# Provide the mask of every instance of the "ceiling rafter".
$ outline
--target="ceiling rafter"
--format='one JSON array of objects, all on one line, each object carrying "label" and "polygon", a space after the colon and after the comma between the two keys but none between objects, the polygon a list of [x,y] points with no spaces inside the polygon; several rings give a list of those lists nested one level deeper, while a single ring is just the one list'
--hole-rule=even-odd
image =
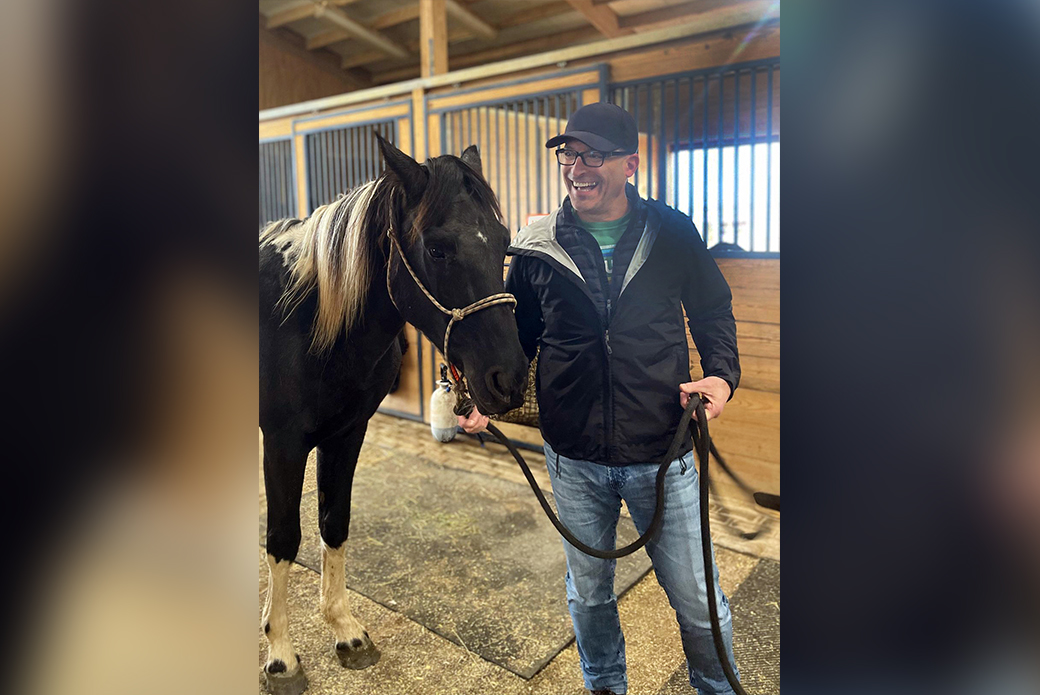
[{"label": "ceiling rafter", "polygon": [[[453,69],[458,69],[493,61],[539,52],[561,45],[582,43],[599,37],[599,32],[593,27],[584,26],[555,34],[517,42],[494,48],[450,57]],[[419,76],[418,66],[408,66],[372,74],[373,82],[377,84],[385,84]]]},{"label": "ceiling rafter", "polygon": [[633,33],[633,29],[620,27],[618,15],[611,8],[604,6],[598,6],[591,0],[566,0],[570,5],[581,14],[606,37],[613,38]]},{"label": "ceiling rafter", "polygon": [[[343,57],[342,63],[344,68],[355,67],[389,59],[386,55],[377,51],[363,51]],[[467,29],[462,26],[448,29],[448,45],[474,38],[473,34]],[[419,54],[421,40],[413,40],[406,44],[407,49],[414,54]]]},{"label": "ceiling rafter", "polygon": [[[358,0],[330,0],[323,0],[319,2],[309,2],[274,13],[267,17],[266,25],[269,30],[306,18],[322,19],[339,27],[338,30],[322,33],[304,42],[308,50],[314,50],[348,38],[355,38],[394,58],[408,58],[411,54],[407,49],[375,30],[356,21],[338,7]],[[379,17],[374,24],[380,20],[387,21],[394,12]]]},{"label": "ceiling rafter", "polygon": [[521,10],[497,22],[497,26],[500,30],[556,16],[574,11],[573,7],[565,0],[558,0],[557,2],[553,2],[533,8]]},{"label": "ceiling rafter", "polygon": [[694,0],[694,1],[626,16],[619,17],[619,24],[622,28],[637,29],[647,28],[676,20],[684,20],[691,16],[717,9],[732,4],[731,0]]},{"label": "ceiling rafter", "polygon": [[375,31],[371,30],[351,18],[342,10],[336,7],[330,7],[320,6],[320,11],[314,16],[325,19],[352,34],[355,38],[376,48],[396,58],[407,58],[410,54],[406,48]]},{"label": "ceiling rafter", "polygon": [[445,5],[447,16],[471,30],[476,35],[489,40],[497,37],[498,33],[497,29],[455,0],[446,0]]},{"label": "ceiling rafter", "polygon": [[[447,43],[454,44],[472,39],[489,41],[499,38],[503,30],[569,14],[568,21],[575,21],[578,14],[589,24],[572,30],[501,45],[496,45],[464,54],[453,54],[451,60],[453,69],[549,49],[564,43],[586,42],[601,34],[609,38],[616,38],[661,27],[670,23],[683,23],[709,17],[728,6],[746,4],[729,0],[690,0],[628,15],[620,15],[608,5],[618,0],[555,0],[509,14],[492,24],[467,8],[480,0],[442,0],[448,20]],[[370,76],[374,82],[385,83],[388,78],[405,79],[419,72],[419,65],[401,65],[373,74],[356,68],[386,61],[414,61],[420,54],[421,40],[396,41],[379,31],[420,19],[420,2],[416,1],[385,12],[363,23],[358,21],[339,8],[361,0],[309,0],[302,2],[283,4],[261,20],[262,25],[280,32],[291,31],[285,26],[310,17],[335,26],[308,38],[298,37],[302,48],[324,54],[326,58],[336,57],[342,69],[356,79]],[[345,41],[357,46],[352,54],[342,55],[325,47]]]},{"label": "ceiling rafter", "polygon": [[[371,31],[377,31],[395,26],[418,18],[419,14],[418,4],[408,6],[382,14],[366,25]],[[333,29],[313,36],[307,39],[307,48],[314,49],[322,47],[353,37],[351,33],[342,29]]]},{"label": "ceiling rafter", "polygon": [[309,17],[313,17],[318,6],[312,2],[306,2],[306,3],[273,13],[266,18],[266,29],[273,29]]}]

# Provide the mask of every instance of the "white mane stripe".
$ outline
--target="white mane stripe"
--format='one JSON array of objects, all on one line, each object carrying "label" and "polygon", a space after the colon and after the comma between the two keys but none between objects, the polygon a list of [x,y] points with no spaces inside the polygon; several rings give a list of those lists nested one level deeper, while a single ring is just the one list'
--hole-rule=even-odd
[{"label": "white mane stripe", "polygon": [[369,246],[365,233],[364,222],[377,182],[370,182],[317,209],[305,221],[284,220],[270,224],[260,234],[260,246],[270,243],[279,247],[288,244],[283,253],[290,266],[291,279],[279,303],[288,316],[315,287],[318,293],[318,309],[313,324],[312,349],[319,353],[328,349],[342,333],[350,331],[356,323],[364,306],[373,271]]}]

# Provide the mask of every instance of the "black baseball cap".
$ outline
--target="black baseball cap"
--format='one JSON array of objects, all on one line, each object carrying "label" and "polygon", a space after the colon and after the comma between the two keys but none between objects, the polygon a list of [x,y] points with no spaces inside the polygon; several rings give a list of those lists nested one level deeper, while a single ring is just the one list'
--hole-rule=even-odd
[{"label": "black baseball cap", "polygon": [[546,142],[546,148],[551,148],[570,140],[577,140],[596,150],[607,152],[618,150],[633,153],[638,150],[638,134],[636,124],[631,114],[614,104],[607,102],[598,102],[584,106],[576,111],[569,119],[564,133],[556,136]]}]

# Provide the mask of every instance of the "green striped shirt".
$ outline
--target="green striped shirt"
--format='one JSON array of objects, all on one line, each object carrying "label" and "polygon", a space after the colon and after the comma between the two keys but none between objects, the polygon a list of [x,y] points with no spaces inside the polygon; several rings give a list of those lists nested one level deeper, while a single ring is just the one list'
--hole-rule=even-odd
[{"label": "green striped shirt", "polygon": [[612,276],[613,268],[613,255],[616,244],[627,228],[632,213],[630,209],[624,216],[616,220],[604,222],[589,222],[581,219],[575,210],[575,217],[579,224],[595,238],[601,250],[608,279]]}]

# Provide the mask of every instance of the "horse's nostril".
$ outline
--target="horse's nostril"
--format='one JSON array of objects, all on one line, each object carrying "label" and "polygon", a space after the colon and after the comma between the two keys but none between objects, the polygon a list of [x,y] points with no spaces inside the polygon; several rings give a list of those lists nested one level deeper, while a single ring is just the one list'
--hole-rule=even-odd
[{"label": "horse's nostril", "polygon": [[509,380],[505,372],[498,369],[494,369],[489,372],[486,381],[489,389],[494,396],[502,400],[506,400],[509,392]]}]

